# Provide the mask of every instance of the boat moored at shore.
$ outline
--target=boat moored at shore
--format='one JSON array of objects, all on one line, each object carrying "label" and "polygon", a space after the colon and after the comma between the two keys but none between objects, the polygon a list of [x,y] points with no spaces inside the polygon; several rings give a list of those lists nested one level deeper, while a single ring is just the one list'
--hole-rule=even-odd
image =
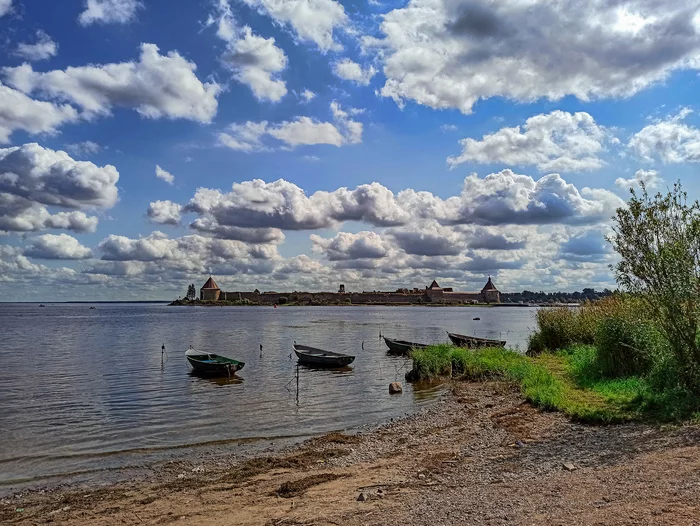
[{"label": "boat moored at shore", "polygon": [[428,347],[428,344],[419,343],[401,340],[397,340],[389,338],[382,336],[388,348],[388,354],[399,354],[408,355],[412,349],[417,349],[424,348]]},{"label": "boat moored at shore", "polygon": [[479,337],[460,334],[447,332],[449,339],[456,345],[460,347],[471,348],[500,347],[505,347],[507,341]]}]

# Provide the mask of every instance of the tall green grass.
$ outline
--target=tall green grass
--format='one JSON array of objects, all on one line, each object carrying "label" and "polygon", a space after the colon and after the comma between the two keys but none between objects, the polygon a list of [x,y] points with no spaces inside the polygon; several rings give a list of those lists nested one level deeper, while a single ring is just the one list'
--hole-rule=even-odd
[{"label": "tall green grass", "polygon": [[699,404],[685,391],[679,389],[659,390],[647,379],[640,376],[632,376],[624,378],[610,378],[605,375],[598,361],[596,347],[589,345],[574,345],[555,354],[544,354],[532,358],[503,348],[484,349],[475,351],[446,345],[439,345],[412,352],[414,368],[407,376],[410,380],[433,379],[446,376],[458,379],[477,380],[504,380],[518,384],[525,399],[542,409],[560,411],[577,420],[594,423],[611,423],[637,419],[647,419],[667,421],[687,418],[700,408]]},{"label": "tall green grass", "polygon": [[596,364],[602,375],[612,377],[624,377],[632,375],[647,375],[655,371],[654,375],[665,383],[670,376],[661,368],[674,367],[670,346],[655,322],[645,303],[639,298],[626,295],[616,295],[596,302],[588,302],[577,308],[540,309],[537,313],[537,329],[530,339],[528,349],[528,355],[536,355],[545,352],[553,352],[580,344],[595,344],[597,349]]},{"label": "tall green grass", "polygon": [[594,344],[600,323],[604,320],[625,311],[631,311],[637,308],[638,302],[621,295],[615,295],[593,302],[587,302],[578,307],[541,308],[536,313],[537,330],[530,336],[528,344],[528,353],[533,355],[548,351],[554,351],[565,348],[573,344]]}]

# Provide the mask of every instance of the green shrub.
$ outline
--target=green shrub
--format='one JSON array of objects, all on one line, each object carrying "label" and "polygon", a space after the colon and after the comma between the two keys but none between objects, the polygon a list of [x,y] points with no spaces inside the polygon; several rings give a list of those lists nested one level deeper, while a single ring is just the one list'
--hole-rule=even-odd
[{"label": "green shrub", "polygon": [[645,375],[650,372],[655,362],[661,361],[669,352],[666,340],[653,323],[639,319],[627,319],[623,316],[614,316],[600,321],[595,341],[597,349],[597,363],[603,376],[614,377]]},{"label": "green shrub", "polygon": [[279,305],[283,305],[287,304],[288,300],[288,298],[286,297],[279,297],[278,302]]}]

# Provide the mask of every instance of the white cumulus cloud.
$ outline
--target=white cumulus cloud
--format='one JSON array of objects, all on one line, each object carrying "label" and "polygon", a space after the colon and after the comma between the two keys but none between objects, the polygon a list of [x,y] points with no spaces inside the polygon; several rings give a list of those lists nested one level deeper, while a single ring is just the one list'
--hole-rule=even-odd
[{"label": "white cumulus cloud", "polygon": [[67,151],[74,155],[79,156],[87,156],[96,154],[100,152],[103,148],[101,145],[93,141],[88,140],[83,142],[67,144],[66,143],[65,147]]},{"label": "white cumulus cloud", "polygon": [[300,94],[302,101],[307,103],[314,99],[317,95],[317,94],[312,91],[308,89],[304,89]]},{"label": "white cumulus cloud", "polygon": [[0,232],[30,232],[48,229],[57,229],[70,230],[76,232],[94,232],[98,224],[97,217],[86,215],[83,211],[60,212],[52,214],[43,206],[28,199],[15,196],[11,194],[0,192]]},{"label": "white cumulus cloud", "polygon": [[277,77],[287,67],[287,58],[283,50],[276,46],[274,38],[264,38],[253,34],[251,28],[247,26],[243,28],[241,37],[231,43],[228,49],[222,57],[223,62],[234,71],[234,77],[240,82],[249,86],[257,99],[278,102],[287,92],[286,83]]},{"label": "white cumulus cloud", "polygon": [[648,170],[640,169],[635,173],[634,177],[629,179],[621,178],[617,178],[615,181],[615,185],[624,190],[636,187],[640,185],[640,183],[644,183],[646,187],[650,189],[657,188],[663,180],[660,175],[656,170]]},{"label": "white cumulus cloud", "polygon": [[45,31],[38,30],[36,34],[36,42],[32,44],[26,43],[19,43],[14,54],[26,60],[33,61],[48,59],[56,55],[58,51],[58,46],[49,35],[44,32]]},{"label": "white cumulus cloud", "polygon": [[135,17],[137,10],[143,6],[139,0],[85,0],[85,9],[80,14],[78,19],[81,25],[85,26],[97,23],[107,24],[108,23],[114,23],[123,24],[131,22]]},{"label": "white cumulus cloud", "polygon": [[54,234],[46,234],[30,239],[29,244],[23,251],[23,255],[30,257],[41,259],[57,260],[71,260],[86,259],[92,257],[92,251],[88,248],[80,244],[76,238],[66,234],[52,235]]},{"label": "white cumulus cloud", "polygon": [[[90,162],[73,160],[67,153],[44,148],[34,142],[18,147],[0,149],[0,230],[31,231],[47,228],[68,229],[76,231],[95,231],[97,218],[88,216],[80,210],[105,209],[114,206],[118,197],[117,183],[119,174],[115,167],[110,165],[100,167]],[[68,212],[59,212],[53,215],[46,209],[47,205],[72,210]]]},{"label": "white cumulus cloud", "polygon": [[228,133],[219,133],[218,138],[218,143],[231,149],[246,152],[256,152],[269,150],[262,142],[262,138],[267,132],[268,122],[264,121],[257,123],[250,121],[242,124],[233,123],[229,126]]},{"label": "white cumulus cloud", "polygon": [[213,189],[200,188],[184,209],[194,212],[214,225],[251,229],[260,228],[274,228],[288,230],[312,230],[332,227],[344,221],[363,221],[379,226],[390,226],[402,224],[408,220],[409,215],[396,201],[392,192],[378,183],[360,185],[353,190],[340,188],[332,192],[319,191],[308,197],[299,186],[282,179],[269,183],[257,179],[233,184],[231,192],[226,193]]},{"label": "white cumulus cloud", "polygon": [[347,112],[343,110],[337,102],[333,101],[330,107],[336,124],[321,121],[305,116],[298,116],[294,120],[271,124],[266,121],[256,122],[249,121],[242,124],[235,123],[229,126],[227,130],[218,134],[218,143],[234,150],[246,152],[253,152],[269,151],[275,148],[265,143],[262,139],[271,137],[284,144],[284,148],[292,148],[305,145],[331,145],[339,147],[346,144],[356,144],[362,142],[363,123],[351,119],[349,112],[359,113],[359,110],[352,109]]},{"label": "white cumulus cloud", "polygon": [[584,112],[570,113],[557,110],[547,114],[541,114],[528,118],[522,128],[518,126],[502,128],[495,133],[484,135],[481,140],[466,138],[459,141],[464,151],[457,157],[448,157],[447,162],[452,167],[465,162],[473,162],[485,164],[499,163],[518,166],[535,165],[540,171],[566,171],[579,172],[599,169],[604,164],[600,156],[605,147],[604,143],[610,136],[604,127],[598,125],[590,114]]},{"label": "white cumulus cloud", "polygon": [[334,40],[334,30],[344,27],[350,22],[343,6],[335,0],[242,0],[246,4],[269,16],[274,20],[282,25],[289,25],[300,40],[314,42],[321,51],[337,50],[342,49],[341,45]]},{"label": "white cumulus cloud", "polygon": [[335,75],[342,79],[354,82],[362,86],[368,86],[372,78],[376,73],[376,69],[371,65],[365,68],[364,68],[359,64],[347,58],[345,58],[338,61],[333,64],[333,71]]},{"label": "white cumulus cloud", "polygon": [[352,233],[340,232],[331,238],[323,238],[313,233],[310,237],[313,244],[313,250],[324,254],[326,258],[332,261],[364,259],[377,259],[386,257],[390,253],[391,245],[380,235],[371,231],[363,231],[356,233]]},{"label": "white cumulus cloud", "polygon": [[0,17],[1,17],[7,14],[11,11],[12,7],[12,0],[0,0]]},{"label": "white cumulus cloud", "polygon": [[22,146],[0,149],[0,191],[44,204],[78,209],[85,208],[110,208],[116,203],[118,193],[116,185],[120,175],[113,165],[100,167],[90,162],[73,160],[67,153],[44,148],[34,142]]},{"label": "white cumulus cloud", "polygon": [[216,24],[218,37],[228,43],[227,47],[221,58],[222,62],[232,71],[235,79],[240,82],[249,86],[258,100],[269,100],[275,102],[279,101],[287,92],[286,83],[279,78],[282,71],[286,68],[288,61],[284,51],[275,45],[275,38],[265,38],[255,34],[249,26],[239,27],[234,16],[228,0],[218,0],[215,14],[210,16],[207,25],[212,25]]},{"label": "white cumulus cloud", "polygon": [[174,181],[174,176],[170,173],[167,171],[163,169],[158,165],[156,165],[155,172],[156,177],[172,185]]},{"label": "white cumulus cloud", "polygon": [[0,83],[0,144],[8,143],[12,134],[15,130],[23,130],[33,135],[44,133],[52,136],[62,124],[78,121],[80,117],[77,111],[71,106],[67,104],[57,104],[50,102],[34,100],[23,93]]},{"label": "white cumulus cloud", "polygon": [[628,145],[637,155],[647,161],[652,162],[658,159],[665,163],[671,164],[700,162],[700,129],[687,125],[681,121],[690,114],[690,110],[683,110],[677,115],[644,127],[631,138]]},{"label": "white cumulus cloud", "polygon": [[148,217],[155,223],[176,225],[180,224],[182,206],[169,200],[150,202],[147,213]]},{"label": "white cumulus cloud", "polygon": [[332,123],[326,122],[320,122],[308,117],[298,117],[293,121],[284,121],[267,130],[268,134],[277,139],[292,147],[303,145],[325,144],[337,146],[341,146],[345,141],[344,137]]},{"label": "white cumulus cloud", "polygon": [[364,37],[363,49],[377,48],[387,79],[380,93],[403,105],[407,99],[434,108],[455,108],[469,114],[477,100],[497,97],[528,102],[543,98],[555,100],[572,95],[584,101],[595,98],[628,96],[664,79],[675,70],[697,68],[700,49],[700,6],[696,1],[662,2],[655,0],[631,0],[624,2],[597,0],[576,3],[541,0],[513,1],[473,0],[410,0],[408,4],[384,14],[381,26],[382,38]]},{"label": "white cumulus cloud", "polygon": [[114,106],[133,108],[146,118],[181,118],[206,123],[211,121],[217,110],[217,97],[222,89],[216,82],[202,83],[195,74],[196,65],[175,52],[161,55],[157,46],[153,44],[142,44],[139,62],[125,62],[112,64],[83,66],[45,72],[37,72],[28,64],[13,68],[4,68],[3,72],[8,84],[27,94],[38,92],[50,97],[70,102],[82,108],[87,115],[108,115]]},{"label": "white cumulus cloud", "polygon": [[585,224],[602,222],[610,218],[618,207],[624,206],[624,202],[613,193],[602,189],[592,189],[585,187],[580,191],[572,184],[567,182],[558,174],[550,174],[536,180],[529,176],[514,173],[510,168],[500,172],[491,174],[482,179],[475,175],[468,176],[465,180],[459,202],[459,207],[452,219],[453,223],[489,225],[516,224],[548,224],[552,223]]}]

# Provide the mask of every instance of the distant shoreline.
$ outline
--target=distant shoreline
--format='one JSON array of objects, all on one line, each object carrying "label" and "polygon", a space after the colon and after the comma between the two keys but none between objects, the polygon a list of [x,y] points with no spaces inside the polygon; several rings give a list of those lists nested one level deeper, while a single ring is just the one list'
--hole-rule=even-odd
[{"label": "distant shoreline", "polygon": [[[452,303],[408,303],[388,302],[386,303],[378,302],[376,303],[293,303],[277,304],[276,306],[280,308],[291,307],[358,307],[379,306],[402,307],[458,307],[463,308],[486,307],[490,308],[495,307],[541,307],[574,306],[579,304],[527,304],[505,303],[494,303],[490,304],[484,303],[474,304]],[[274,307],[274,304],[264,303],[258,303],[239,301],[232,301],[218,300],[216,301],[198,300],[190,302],[186,300],[174,300],[168,304],[168,306],[201,307]]]},{"label": "distant shoreline", "polygon": [[101,300],[87,301],[83,300],[77,301],[57,301],[45,300],[43,301],[0,301],[0,304],[75,304],[168,304],[172,303],[172,300],[122,300],[124,301],[116,300]]}]

